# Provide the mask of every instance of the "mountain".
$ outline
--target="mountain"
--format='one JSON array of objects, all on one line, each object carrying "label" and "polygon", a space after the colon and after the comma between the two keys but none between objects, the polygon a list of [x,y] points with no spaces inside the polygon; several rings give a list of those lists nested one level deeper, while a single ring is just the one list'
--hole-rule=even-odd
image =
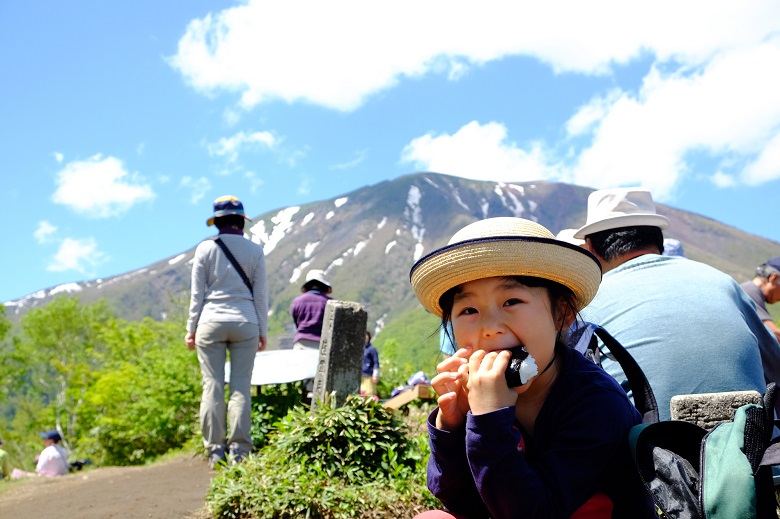
[{"label": "mountain", "polygon": [[[368,312],[368,330],[389,337],[401,337],[407,342],[403,347],[431,352],[437,321],[419,306],[409,285],[409,271],[415,260],[445,243],[460,228],[477,219],[499,216],[519,216],[537,221],[555,233],[564,228],[576,228],[584,224],[589,189],[561,183],[541,182],[501,183],[469,180],[435,173],[416,173],[356,190],[337,198],[272,211],[253,219],[254,224],[246,230],[252,240],[265,245],[269,286],[269,344],[273,347],[288,347],[294,330],[288,311],[290,302],[299,292],[306,271],[315,268],[325,269],[337,299],[361,302]],[[43,290],[5,305],[10,316],[19,315],[63,292],[78,296],[86,303],[104,298],[119,316],[132,321],[143,317],[183,319],[188,298],[190,270],[194,252],[194,248],[134,271],[110,278],[68,284]],[[778,253],[780,244],[739,230],[703,216],[659,204],[658,211],[672,221],[664,236],[680,239],[687,257],[712,265],[742,282],[752,277],[755,266]]]}]

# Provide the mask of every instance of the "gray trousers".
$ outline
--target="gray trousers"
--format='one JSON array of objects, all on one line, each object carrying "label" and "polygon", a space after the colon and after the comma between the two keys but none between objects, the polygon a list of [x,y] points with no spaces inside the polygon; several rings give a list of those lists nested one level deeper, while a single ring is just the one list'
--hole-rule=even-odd
[{"label": "gray trousers", "polygon": [[[200,421],[204,444],[209,453],[228,447],[233,454],[247,454],[254,450],[250,434],[251,422],[251,378],[255,356],[258,350],[259,338],[258,325],[244,322],[212,322],[198,325],[195,339],[198,357],[201,369],[203,390],[200,411]],[[227,351],[230,352],[231,371],[229,400],[226,406],[224,391],[225,379],[225,366]],[[226,414],[229,425],[229,437],[227,433]]]}]

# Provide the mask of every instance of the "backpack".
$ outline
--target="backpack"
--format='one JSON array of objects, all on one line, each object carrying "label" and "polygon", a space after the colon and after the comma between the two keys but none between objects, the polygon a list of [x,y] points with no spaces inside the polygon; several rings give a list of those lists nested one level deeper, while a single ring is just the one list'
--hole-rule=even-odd
[{"label": "backpack", "polygon": [[774,424],[775,383],[770,383],[764,396],[762,405],[748,404],[737,408],[733,421],[720,424],[708,431],[692,423],[681,421],[669,421],[637,425],[630,431],[629,444],[641,478],[656,505],[659,517],[674,519],[777,519],[777,501],[775,495],[771,466],[780,464],[780,444],[771,438]]},{"label": "backpack", "polygon": [[[771,467],[780,464],[780,437],[772,439],[774,427],[780,423],[774,419],[775,383],[770,383],[760,405],[750,404],[737,408],[733,421],[720,424],[709,431],[692,423],[681,421],[659,421],[656,401],[648,381],[631,355],[603,328],[588,323],[575,348],[599,365],[601,355],[607,355],[621,365],[633,394],[635,404],[643,417],[643,423],[632,428],[629,435],[629,445],[642,481],[655,504],[659,517],[669,519],[779,519]],[[602,353],[597,343],[597,336],[609,350],[609,354]]]}]

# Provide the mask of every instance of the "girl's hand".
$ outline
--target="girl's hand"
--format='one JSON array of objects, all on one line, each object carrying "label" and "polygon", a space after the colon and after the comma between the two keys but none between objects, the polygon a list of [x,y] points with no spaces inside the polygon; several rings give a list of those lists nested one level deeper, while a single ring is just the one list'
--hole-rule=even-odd
[{"label": "girl's hand", "polygon": [[478,415],[485,414],[506,407],[515,406],[518,395],[514,389],[508,387],[504,373],[511,358],[510,352],[506,350],[487,352],[481,349],[472,355],[469,360],[469,377],[467,385],[469,405],[473,414]]},{"label": "girl's hand", "polygon": [[436,428],[449,431],[464,427],[465,418],[469,409],[468,392],[466,388],[468,380],[468,357],[471,351],[468,347],[458,350],[454,355],[441,362],[437,367],[438,374],[431,382],[432,386],[439,396],[438,402],[439,410],[436,420]]},{"label": "girl's hand", "polygon": [[187,345],[188,349],[193,350],[195,349],[195,332],[187,332],[185,336],[185,344]]}]

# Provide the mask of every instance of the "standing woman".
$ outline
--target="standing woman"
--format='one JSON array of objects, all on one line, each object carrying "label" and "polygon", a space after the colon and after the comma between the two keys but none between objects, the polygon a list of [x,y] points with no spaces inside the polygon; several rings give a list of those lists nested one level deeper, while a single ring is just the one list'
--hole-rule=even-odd
[{"label": "standing woman", "polygon": [[[208,226],[215,225],[219,231],[219,237],[204,240],[196,248],[192,269],[190,310],[185,339],[188,349],[196,349],[201,369],[203,390],[200,411],[200,420],[204,444],[209,456],[210,469],[220,462],[226,462],[228,451],[233,461],[239,462],[251,452],[253,447],[250,435],[251,419],[251,377],[256,352],[265,350],[266,344],[268,305],[265,260],[262,246],[243,237],[244,221],[251,221],[245,214],[241,201],[233,196],[221,196],[213,202],[214,216],[206,221]],[[224,394],[226,351],[230,352],[231,368],[229,401],[226,406]]]}]

